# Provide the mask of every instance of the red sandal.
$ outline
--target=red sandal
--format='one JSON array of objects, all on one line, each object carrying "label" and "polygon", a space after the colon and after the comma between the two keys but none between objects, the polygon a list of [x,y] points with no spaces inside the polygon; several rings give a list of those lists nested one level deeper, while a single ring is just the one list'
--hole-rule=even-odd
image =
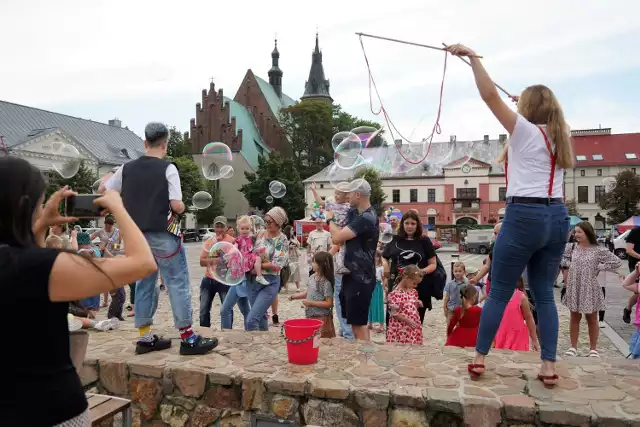
[{"label": "red sandal", "polygon": [[557,384],[559,377],[557,374],[551,375],[544,375],[538,374],[537,379],[543,383],[545,387],[549,389],[554,388]]},{"label": "red sandal", "polygon": [[486,365],[482,364],[468,364],[468,371],[471,380],[476,380],[485,372],[477,372],[474,370],[480,368],[484,370]]}]

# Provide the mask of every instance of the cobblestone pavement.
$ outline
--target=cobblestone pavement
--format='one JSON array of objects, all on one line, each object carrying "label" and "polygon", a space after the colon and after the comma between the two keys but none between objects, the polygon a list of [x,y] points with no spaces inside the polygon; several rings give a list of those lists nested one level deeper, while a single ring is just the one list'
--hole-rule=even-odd
[{"label": "cobblestone pavement", "polygon": [[[212,330],[207,330],[198,326],[199,314],[199,286],[203,270],[199,265],[200,244],[186,244],[191,280],[193,316],[195,326],[197,331],[205,335],[216,335],[216,330],[220,330],[219,299],[215,300],[212,309]],[[442,301],[435,301],[433,310],[426,315],[424,325],[424,345],[428,347],[436,347],[443,346],[446,338],[446,327],[442,309]],[[155,318],[154,332],[177,339],[177,332],[173,327],[173,321],[169,301],[166,292],[162,292],[157,312]],[[290,302],[287,296],[296,291],[294,284],[290,283],[287,291],[283,290],[280,296],[278,314],[281,323],[285,320],[304,316],[304,311],[299,301]],[[568,327],[569,313],[563,305],[559,303],[559,289],[556,296],[558,304],[560,327],[558,354],[562,355],[569,346],[569,332]],[[135,337],[132,317],[120,323],[121,332],[111,332],[91,334],[91,343],[107,339],[106,335],[121,334],[132,341]],[[623,358],[626,354],[622,355],[606,336],[600,334],[598,350],[603,357]],[[582,323],[579,344],[579,351],[582,355],[589,351],[586,323]],[[462,259],[469,265],[479,266],[485,256],[463,254]],[[236,308],[233,325],[237,329],[241,328],[242,316]],[[451,253],[444,253],[439,256],[446,267],[451,259]],[[384,343],[384,333],[374,333],[373,340],[377,343]],[[303,280],[308,267],[305,263],[301,268]],[[106,314],[106,309],[101,309],[100,318]]]}]

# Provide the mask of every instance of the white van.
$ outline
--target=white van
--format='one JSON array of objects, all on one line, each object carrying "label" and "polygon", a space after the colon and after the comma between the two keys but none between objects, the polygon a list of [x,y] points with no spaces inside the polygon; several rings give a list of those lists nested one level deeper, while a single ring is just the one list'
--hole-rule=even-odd
[{"label": "white van", "polygon": [[621,259],[627,259],[626,246],[626,239],[629,234],[631,229],[626,231],[613,240],[614,248],[614,254]]}]

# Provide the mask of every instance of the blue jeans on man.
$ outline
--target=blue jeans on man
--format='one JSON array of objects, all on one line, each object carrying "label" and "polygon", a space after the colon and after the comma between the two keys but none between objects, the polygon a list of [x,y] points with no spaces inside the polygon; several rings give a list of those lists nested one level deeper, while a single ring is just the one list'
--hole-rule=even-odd
[{"label": "blue jeans on man", "polygon": [[166,285],[173,315],[175,327],[179,329],[188,327],[192,325],[192,315],[190,281],[187,260],[185,250],[179,238],[168,232],[145,232],[144,235],[150,247],[159,270],[136,282],[135,301],[135,327],[139,328],[153,324],[153,317],[157,309],[159,294],[157,283],[158,271],[162,276]]},{"label": "blue jeans on man", "polygon": [[554,293],[554,285],[569,233],[569,219],[566,205],[559,204],[507,204],[504,221],[493,251],[491,266],[492,275],[491,291],[482,311],[481,319],[476,348],[476,352],[487,355],[502,319],[504,311],[515,290],[516,285],[526,266],[530,293],[533,297],[538,320],[539,336],[542,360],[555,361],[558,337],[558,316]]},{"label": "blue jeans on man", "polygon": [[353,334],[351,325],[349,325],[344,317],[342,317],[342,312],[340,300],[339,296],[342,286],[342,281],[343,275],[336,274],[335,277],[334,302],[335,308],[335,314],[338,320],[339,325],[339,329],[338,336],[342,337],[348,340],[354,340],[355,338]]},{"label": "blue jeans on man", "polygon": [[248,283],[248,287],[250,310],[245,319],[245,329],[248,331],[254,331],[258,330],[263,331],[268,331],[268,321],[266,315],[267,311],[279,293],[280,287],[280,275],[264,274],[263,276],[269,283],[269,285],[263,285],[256,282],[253,275]]},{"label": "blue jeans on man", "polygon": [[220,297],[221,306],[225,300],[230,287],[219,282],[205,275],[202,280],[200,286],[200,307],[199,311],[200,321],[200,326],[205,327],[211,327],[211,307],[216,294]]},{"label": "blue jeans on man", "polygon": [[250,310],[248,299],[247,283],[249,279],[245,279],[242,283],[236,286],[230,286],[222,304],[220,311],[221,319],[221,329],[232,329],[233,325],[234,311],[234,307],[237,303],[239,309],[243,316],[243,326],[246,321],[247,316]]}]

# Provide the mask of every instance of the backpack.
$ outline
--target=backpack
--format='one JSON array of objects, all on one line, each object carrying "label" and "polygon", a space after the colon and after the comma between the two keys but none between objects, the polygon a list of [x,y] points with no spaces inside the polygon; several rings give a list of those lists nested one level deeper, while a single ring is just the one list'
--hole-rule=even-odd
[{"label": "backpack", "polygon": [[[435,271],[431,274],[427,276],[429,278],[428,282],[430,289],[431,296],[437,300],[443,300],[443,292],[446,284],[447,278],[446,271],[442,263],[436,253],[436,260],[437,266]],[[426,240],[423,240],[423,249],[426,254],[427,251],[426,244]]]}]

